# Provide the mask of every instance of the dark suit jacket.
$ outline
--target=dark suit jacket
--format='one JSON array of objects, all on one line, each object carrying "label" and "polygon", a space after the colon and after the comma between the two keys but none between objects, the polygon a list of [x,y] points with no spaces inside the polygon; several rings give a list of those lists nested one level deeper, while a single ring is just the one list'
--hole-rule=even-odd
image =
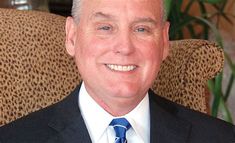
[{"label": "dark suit jacket", "polygon": [[[80,87],[77,87],[71,94],[62,101],[58,103],[24,117],[0,128],[0,143],[90,143],[91,140],[78,107],[78,96]],[[193,111],[169,101],[156,95],[151,91],[149,91],[150,101],[150,109],[151,121],[150,137],[151,143],[235,143],[235,137],[234,126],[225,122],[198,112]]]}]

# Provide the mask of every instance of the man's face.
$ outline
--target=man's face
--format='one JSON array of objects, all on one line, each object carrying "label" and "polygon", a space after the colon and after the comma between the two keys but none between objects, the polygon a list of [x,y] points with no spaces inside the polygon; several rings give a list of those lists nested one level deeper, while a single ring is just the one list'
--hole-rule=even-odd
[{"label": "man's face", "polygon": [[155,78],[159,70],[161,62],[168,55],[168,32],[169,24],[162,21],[161,4],[160,0],[83,0],[81,9],[80,22],[76,24],[72,18],[67,18],[66,31],[67,35],[66,42],[66,47],[69,54],[75,57],[76,63],[83,80],[88,93],[96,100],[106,103],[114,99],[117,101],[131,100],[137,103],[143,99]]}]

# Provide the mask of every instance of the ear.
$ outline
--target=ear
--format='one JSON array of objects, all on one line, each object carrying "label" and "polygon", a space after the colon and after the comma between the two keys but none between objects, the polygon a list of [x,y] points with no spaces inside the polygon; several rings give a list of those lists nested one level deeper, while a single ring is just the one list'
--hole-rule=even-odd
[{"label": "ear", "polygon": [[169,53],[170,42],[169,39],[169,31],[170,23],[169,22],[165,22],[164,24],[163,31],[163,38],[164,46],[163,44],[164,48],[163,51],[164,49],[163,54],[163,60],[165,60]]},{"label": "ear", "polygon": [[66,24],[65,28],[66,32],[66,39],[65,43],[66,49],[69,55],[74,56],[75,54],[75,49],[76,33],[76,25],[73,18],[72,17],[68,17],[66,20]]}]

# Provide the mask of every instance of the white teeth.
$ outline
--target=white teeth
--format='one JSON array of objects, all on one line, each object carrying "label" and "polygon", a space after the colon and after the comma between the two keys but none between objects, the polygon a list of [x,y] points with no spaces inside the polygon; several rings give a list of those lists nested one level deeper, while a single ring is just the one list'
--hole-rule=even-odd
[{"label": "white teeth", "polygon": [[125,72],[134,70],[134,69],[137,67],[133,65],[123,66],[121,65],[107,64],[107,67],[113,70],[118,71],[124,71]]}]

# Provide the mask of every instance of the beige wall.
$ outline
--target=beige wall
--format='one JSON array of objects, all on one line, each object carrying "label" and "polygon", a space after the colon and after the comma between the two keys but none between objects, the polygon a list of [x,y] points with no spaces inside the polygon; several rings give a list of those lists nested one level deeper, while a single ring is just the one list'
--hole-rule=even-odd
[{"label": "beige wall", "polygon": [[[227,34],[232,36],[230,37],[235,37],[235,29],[234,25],[229,24],[224,18],[221,18],[219,21],[220,29],[222,29],[222,31],[227,33]],[[231,20],[232,18],[235,25],[235,0],[228,0],[228,3],[226,7],[226,13],[229,13],[230,15],[234,15],[234,17],[230,16]],[[191,14],[194,15],[198,15],[200,13],[198,4],[196,3],[195,2],[191,10],[190,11]],[[209,13],[212,13],[216,10],[213,7],[208,4],[207,7]],[[188,2],[188,0],[185,0],[185,6]],[[216,21],[217,19],[215,18],[214,20]],[[183,9],[185,8],[184,6]]]}]

